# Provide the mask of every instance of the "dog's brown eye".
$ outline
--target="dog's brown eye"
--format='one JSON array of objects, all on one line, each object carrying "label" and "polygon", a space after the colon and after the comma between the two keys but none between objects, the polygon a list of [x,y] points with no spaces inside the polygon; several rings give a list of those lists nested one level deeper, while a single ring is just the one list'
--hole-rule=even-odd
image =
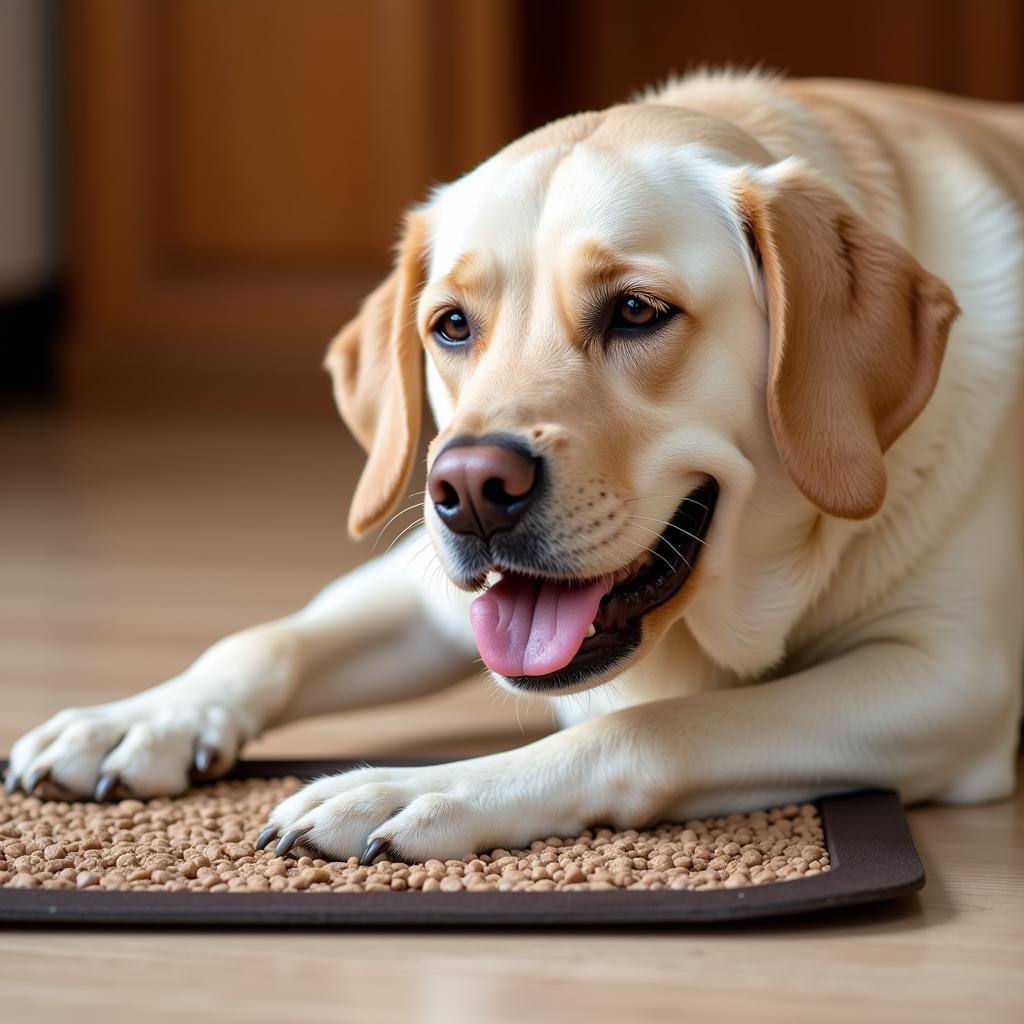
[{"label": "dog's brown eye", "polygon": [[636,295],[628,295],[618,301],[615,317],[632,326],[644,326],[655,319],[657,312],[652,305]]},{"label": "dog's brown eye", "polygon": [[446,344],[453,345],[458,345],[468,341],[471,335],[471,328],[467,317],[461,310],[453,309],[446,313],[436,321],[432,329],[439,340]]},{"label": "dog's brown eye", "polygon": [[630,293],[622,296],[616,301],[608,327],[609,331],[637,332],[654,327],[678,312],[675,308],[637,294]]}]

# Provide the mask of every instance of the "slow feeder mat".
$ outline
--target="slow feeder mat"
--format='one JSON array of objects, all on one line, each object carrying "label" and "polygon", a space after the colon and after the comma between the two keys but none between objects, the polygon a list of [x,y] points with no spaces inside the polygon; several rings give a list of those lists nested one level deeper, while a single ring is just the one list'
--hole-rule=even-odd
[{"label": "slow feeder mat", "polygon": [[[101,925],[360,926],[367,927],[694,924],[787,915],[892,899],[918,890],[925,878],[900,801],[891,790],[873,790],[826,797],[808,805],[618,833],[596,827],[570,839],[539,841],[526,850],[497,850],[466,861],[404,866],[382,864],[360,870],[354,860],[330,864],[306,856],[274,859],[271,851],[255,855],[251,847],[270,807],[304,780],[353,768],[366,761],[241,761],[223,780],[198,787],[179,801],[128,801],[100,806],[31,802],[22,818],[0,814],[0,844],[8,869],[0,875],[0,922]],[[96,874],[117,872],[116,889],[92,878],[79,880],[84,841],[64,840],[79,850],[64,849],[56,816],[82,808],[98,827],[88,842],[96,859],[113,861]],[[168,826],[168,850],[137,850],[131,845],[154,830],[150,815],[167,808],[186,812],[176,833]],[[41,873],[52,863],[52,878],[23,889],[14,860],[32,855]],[[46,819],[51,835],[20,836],[19,820]],[[209,887],[176,891],[152,886],[203,884]],[[273,889],[248,879],[258,873]],[[587,874],[564,866],[583,862]],[[389,760],[388,765],[427,763]],[[69,887],[52,887],[58,878]]]}]

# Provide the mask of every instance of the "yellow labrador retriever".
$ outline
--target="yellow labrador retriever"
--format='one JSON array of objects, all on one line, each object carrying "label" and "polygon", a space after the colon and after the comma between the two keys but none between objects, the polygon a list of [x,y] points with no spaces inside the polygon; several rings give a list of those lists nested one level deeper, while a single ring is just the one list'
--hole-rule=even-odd
[{"label": "yellow labrador retriever", "polygon": [[[260,841],[283,852],[303,844],[334,857],[372,856],[387,843],[396,858],[446,857],[610,822],[619,826],[776,803],[861,785],[895,786],[906,800],[976,801],[1005,796],[1014,786],[1024,642],[1024,110],[896,88],[835,81],[784,82],[752,74],[690,77],[631,104],[565,119],[520,140],[409,214],[395,270],[332,345],[327,359],[341,413],[369,455],[351,506],[350,530],[361,536],[385,523],[411,478],[425,390],[440,430],[429,450],[424,539],[411,541],[331,585],[301,612],[223,639],[178,677],[124,702],[63,712],[16,743],[7,785],[31,791],[45,780],[77,796],[180,793],[194,775],[224,771],[249,737],[295,718],[420,695],[466,677],[481,658],[502,687],[550,696],[564,729],[515,751],[435,767],[366,769],[318,780],[279,805]],[[570,696],[614,681],[600,702]],[[436,556],[455,588],[423,569]]]}]

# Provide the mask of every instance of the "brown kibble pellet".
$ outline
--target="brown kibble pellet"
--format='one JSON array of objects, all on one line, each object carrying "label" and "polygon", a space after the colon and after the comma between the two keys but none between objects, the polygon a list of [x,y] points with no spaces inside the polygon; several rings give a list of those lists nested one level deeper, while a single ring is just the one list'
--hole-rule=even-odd
[{"label": "brown kibble pellet", "polygon": [[0,793],[0,886],[45,890],[77,889],[253,893],[442,892],[446,893],[730,889],[808,878],[831,870],[821,822],[814,805],[789,805],[764,811],[617,832],[605,827],[586,829],[577,836],[549,836],[510,850],[503,848],[466,853],[462,858],[409,864],[381,859],[371,866],[360,866],[356,855],[337,863],[307,856],[275,858],[272,849],[256,852],[253,844],[274,806],[299,788],[299,779],[221,781],[172,800],[125,800],[113,805],[71,804]]},{"label": "brown kibble pellet", "polygon": [[563,877],[563,883],[568,884],[573,884],[580,883],[585,881],[585,877],[584,873],[578,864],[574,863],[570,863],[564,870]]}]

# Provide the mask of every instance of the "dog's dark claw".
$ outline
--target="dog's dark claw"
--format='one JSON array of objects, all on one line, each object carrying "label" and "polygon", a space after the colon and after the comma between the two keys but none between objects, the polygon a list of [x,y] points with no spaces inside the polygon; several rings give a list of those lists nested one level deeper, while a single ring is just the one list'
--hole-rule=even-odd
[{"label": "dog's dark claw", "polygon": [[196,747],[194,755],[194,766],[197,773],[204,775],[208,773],[211,767],[216,761],[219,753],[212,747],[203,743],[199,743]]},{"label": "dog's dark claw", "polygon": [[114,789],[119,785],[120,781],[118,774],[114,772],[108,772],[100,777],[95,787],[94,796],[95,801],[101,803],[106,801]]},{"label": "dog's dark claw", "polygon": [[387,848],[388,840],[382,837],[377,837],[370,840],[360,859],[360,865],[367,866],[371,865],[376,857]]},{"label": "dog's dark claw", "polygon": [[6,793],[13,794],[19,788],[20,778],[17,774],[12,771],[8,771],[5,776],[4,787]]},{"label": "dog's dark claw", "polygon": [[39,785],[50,776],[50,768],[46,767],[29,772],[25,779],[25,783],[24,787],[27,794],[32,794]]},{"label": "dog's dark claw", "polygon": [[259,835],[256,841],[255,848],[256,851],[262,850],[268,846],[272,840],[276,838],[278,834],[278,830],[273,826],[267,826]]},{"label": "dog's dark claw", "polygon": [[292,829],[285,833],[275,847],[275,857],[281,857],[287,856],[294,845],[303,837],[312,830],[313,826],[309,825],[304,827]]}]

